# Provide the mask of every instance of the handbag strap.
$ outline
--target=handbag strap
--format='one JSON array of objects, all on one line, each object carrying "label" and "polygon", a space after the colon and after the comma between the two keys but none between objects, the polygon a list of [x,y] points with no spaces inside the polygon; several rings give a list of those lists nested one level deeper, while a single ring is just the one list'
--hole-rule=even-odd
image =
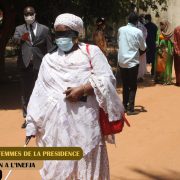
[{"label": "handbag strap", "polygon": [[89,44],[86,44],[86,49],[89,59],[89,63],[92,70],[93,68],[92,63],[90,55],[89,46]]},{"label": "handbag strap", "polygon": [[122,118],[124,122],[125,122],[128,127],[130,127],[130,124],[125,116],[125,112],[123,115],[122,113]]},{"label": "handbag strap", "polygon": [[[91,69],[93,69],[92,62],[90,57],[89,44],[86,44],[86,49],[87,53],[89,56],[89,62]],[[125,116],[125,112],[123,115],[122,113],[122,119],[126,124],[129,128],[130,127],[130,123],[128,121]]]}]

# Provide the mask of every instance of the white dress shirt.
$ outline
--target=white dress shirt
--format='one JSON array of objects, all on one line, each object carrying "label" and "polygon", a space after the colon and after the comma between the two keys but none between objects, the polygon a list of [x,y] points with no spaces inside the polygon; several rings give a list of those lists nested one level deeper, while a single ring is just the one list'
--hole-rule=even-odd
[{"label": "white dress shirt", "polygon": [[139,49],[143,51],[146,49],[146,44],[143,35],[142,31],[137,28],[136,27],[136,26],[130,23],[127,24],[127,25],[120,28],[119,27],[118,34],[118,44],[119,48],[118,53],[118,60],[120,67],[125,68],[131,68],[139,64]]}]

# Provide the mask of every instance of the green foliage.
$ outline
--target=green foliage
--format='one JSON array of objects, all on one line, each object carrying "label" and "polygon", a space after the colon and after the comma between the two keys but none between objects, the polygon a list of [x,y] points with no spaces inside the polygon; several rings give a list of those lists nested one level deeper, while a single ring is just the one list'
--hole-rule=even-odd
[{"label": "green foliage", "polygon": [[[149,7],[153,9],[156,13],[157,18],[159,15],[159,10],[162,11],[166,11],[167,9],[167,0],[140,0],[140,6],[139,4],[140,9],[144,10],[144,12],[145,10],[146,12]],[[157,7],[160,6],[160,8]]]},{"label": "green foliage", "polygon": [[113,22],[117,22],[124,18],[124,17],[128,15],[131,10],[131,2],[138,3],[139,3],[139,8],[145,11],[147,11],[148,7],[150,7],[158,13],[158,5],[162,6],[161,7],[161,10],[166,10],[167,8],[167,0],[114,0],[14,0],[14,4],[16,8],[23,7],[26,5],[30,4],[35,6],[38,12],[38,15],[41,20],[47,24],[51,24],[54,20],[57,15],[64,12],[70,12],[78,15],[82,17],[85,22],[86,26],[87,25],[93,22],[94,18],[100,17],[104,17],[109,21]]},{"label": "green foliage", "polygon": [[86,33],[88,29],[92,31],[92,26],[94,26],[94,22],[97,17],[104,17],[107,23],[111,24],[115,23],[117,27],[121,24],[125,24],[126,17],[132,10],[132,3],[136,4],[138,9],[141,9],[145,11],[150,7],[155,11],[157,16],[159,15],[158,10],[159,5],[161,6],[161,10],[167,10],[167,0],[10,0],[12,1],[17,13],[17,24],[23,23],[23,9],[26,5],[30,5],[34,6],[37,11],[37,17],[38,21],[49,26],[49,27],[53,27],[54,19],[55,21],[56,16],[62,13],[68,12],[69,13],[73,13],[83,18],[84,22]]}]

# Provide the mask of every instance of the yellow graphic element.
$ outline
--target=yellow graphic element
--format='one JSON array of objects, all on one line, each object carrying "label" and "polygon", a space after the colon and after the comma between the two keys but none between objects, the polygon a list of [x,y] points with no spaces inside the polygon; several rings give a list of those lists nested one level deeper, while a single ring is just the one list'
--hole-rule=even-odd
[{"label": "yellow graphic element", "polygon": [[81,148],[79,147],[0,147],[0,160],[79,160],[82,158],[83,154],[83,152]]},{"label": "yellow graphic element", "polygon": [[35,161],[25,160],[11,161],[13,160],[1,161],[0,159],[0,169],[15,169],[20,170],[24,169],[29,170],[34,170],[41,169],[43,165],[43,161],[41,160],[37,161],[37,160]]}]

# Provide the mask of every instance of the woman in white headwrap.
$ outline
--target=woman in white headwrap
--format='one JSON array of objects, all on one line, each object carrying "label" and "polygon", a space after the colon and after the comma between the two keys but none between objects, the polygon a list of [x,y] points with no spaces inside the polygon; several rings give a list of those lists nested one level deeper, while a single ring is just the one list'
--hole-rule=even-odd
[{"label": "woman in white headwrap", "polygon": [[27,137],[36,136],[38,146],[55,147],[73,147],[71,146],[81,147],[83,151],[83,158],[78,161],[45,161],[43,167],[40,172],[43,180],[64,180],[68,179],[99,180],[106,180],[110,179],[109,174],[109,166],[107,152],[104,138],[101,133],[99,123],[99,105],[108,113],[110,121],[121,119],[124,109],[115,89],[115,79],[106,58],[97,46],[91,45],[87,48],[87,45],[78,42],[78,36],[83,30],[83,24],[82,19],[74,15],[65,13],[60,15],[56,18],[54,26],[55,30],[57,48],[43,58],[38,77],[28,105],[28,109],[26,133]]}]

